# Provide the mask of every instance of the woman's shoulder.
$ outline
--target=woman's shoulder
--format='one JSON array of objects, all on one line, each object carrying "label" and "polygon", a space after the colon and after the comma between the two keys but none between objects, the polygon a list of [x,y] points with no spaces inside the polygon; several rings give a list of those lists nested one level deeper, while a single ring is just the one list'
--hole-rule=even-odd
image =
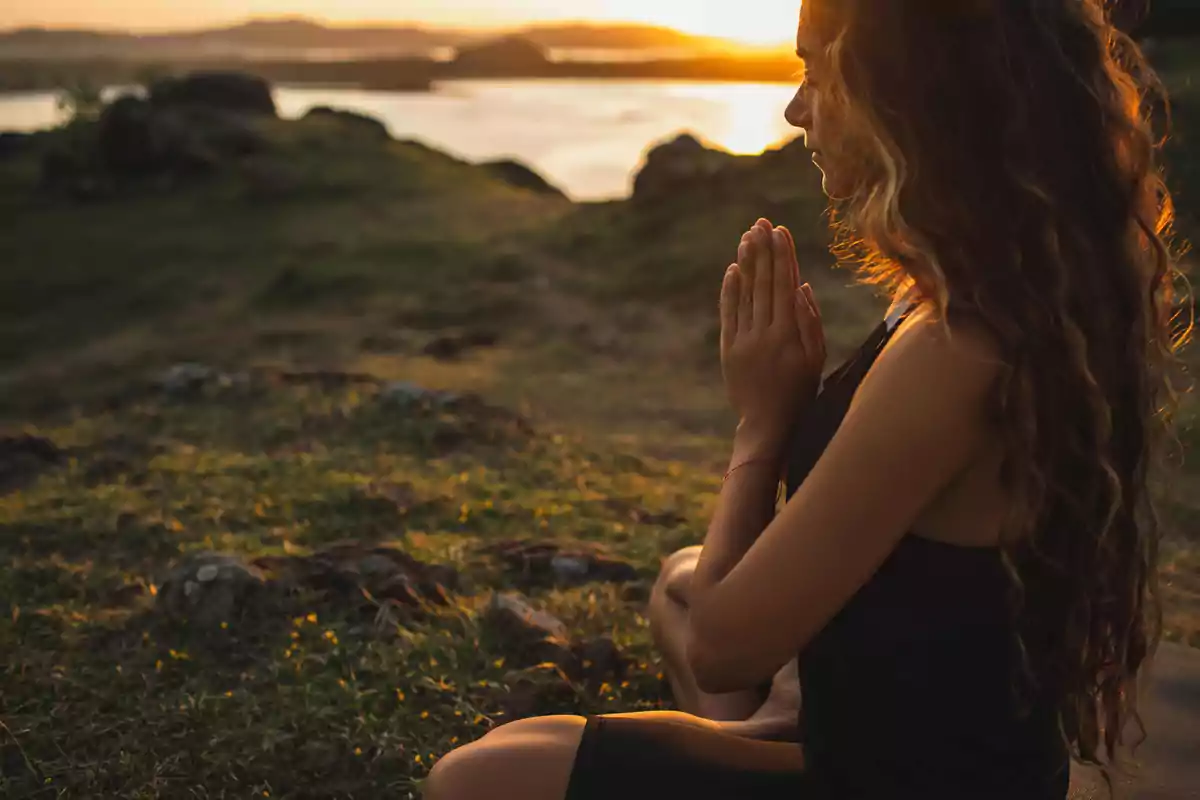
[{"label": "woman's shoulder", "polygon": [[967,401],[976,398],[982,400],[990,394],[1004,367],[998,342],[983,324],[974,319],[954,317],[951,322],[930,303],[918,303],[905,314],[864,380],[860,392],[866,398],[886,393],[890,403],[903,402],[925,403],[932,396],[955,396]]}]

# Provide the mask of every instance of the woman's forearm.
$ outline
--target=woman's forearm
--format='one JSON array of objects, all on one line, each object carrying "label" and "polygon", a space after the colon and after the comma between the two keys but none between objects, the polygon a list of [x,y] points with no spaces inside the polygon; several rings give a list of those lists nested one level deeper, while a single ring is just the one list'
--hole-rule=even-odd
[{"label": "woman's forearm", "polygon": [[735,439],[734,453],[730,465],[731,472],[722,487],[693,579],[693,595],[697,600],[709,589],[718,584],[738,563],[775,516],[782,461],[779,448],[752,446]]}]

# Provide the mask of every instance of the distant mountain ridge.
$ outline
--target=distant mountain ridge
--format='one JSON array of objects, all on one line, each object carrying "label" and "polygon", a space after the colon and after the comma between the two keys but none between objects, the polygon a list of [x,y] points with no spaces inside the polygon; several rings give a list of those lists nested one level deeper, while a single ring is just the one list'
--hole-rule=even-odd
[{"label": "distant mountain ridge", "polygon": [[667,28],[635,25],[542,24],[514,30],[481,32],[408,25],[382,25],[334,26],[303,18],[258,19],[226,27],[156,33],[133,33],[114,31],[31,28],[0,30],[0,58],[118,57],[124,59],[149,58],[190,58],[224,54],[246,56],[325,50],[376,56],[383,54],[425,54],[443,48],[453,48],[503,34],[516,34],[544,48],[615,50],[670,50],[705,52],[730,46],[718,39],[690,36]]}]

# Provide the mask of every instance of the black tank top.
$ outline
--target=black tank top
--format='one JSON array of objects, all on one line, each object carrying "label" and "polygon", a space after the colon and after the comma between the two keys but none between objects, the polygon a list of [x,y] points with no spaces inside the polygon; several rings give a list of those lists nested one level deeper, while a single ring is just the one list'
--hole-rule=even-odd
[{"label": "black tank top", "polygon": [[[1019,696],[1014,624],[1007,601],[1009,584],[998,549],[959,547],[909,534],[875,575],[799,654],[803,709],[800,723],[809,774],[827,784],[835,797],[1030,800],[1063,800],[1068,793],[1070,759],[1059,730],[1054,697]],[[816,463],[847,413],[853,394],[902,320],[903,316],[883,322],[849,361],[829,376],[796,431],[787,468],[787,496],[792,497]]]}]

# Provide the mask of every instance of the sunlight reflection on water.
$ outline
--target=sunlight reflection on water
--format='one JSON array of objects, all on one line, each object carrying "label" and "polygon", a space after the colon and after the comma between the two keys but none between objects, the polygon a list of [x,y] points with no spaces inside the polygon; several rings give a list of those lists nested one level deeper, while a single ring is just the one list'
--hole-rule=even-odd
[{"label": "sunlight reflection on water", "polygon": [[[794,89],[786,85],[631,81],[464,81],[440,84],[433,93],[411,94],[339,88],[281,87],[275,92],[282,115],[294,117],[319,104],[345,107],[380,117],[398,138],[415,138],[470,161],[512,157],[529,164],[576,199],[604,199],[625,196],[648,146],[687,130],[713,144],[739,154],[756,154],[795,135],[782,116]],[[0,129],[30,130],[55,124],[60,118],[51,93],[0,96]]]}]

